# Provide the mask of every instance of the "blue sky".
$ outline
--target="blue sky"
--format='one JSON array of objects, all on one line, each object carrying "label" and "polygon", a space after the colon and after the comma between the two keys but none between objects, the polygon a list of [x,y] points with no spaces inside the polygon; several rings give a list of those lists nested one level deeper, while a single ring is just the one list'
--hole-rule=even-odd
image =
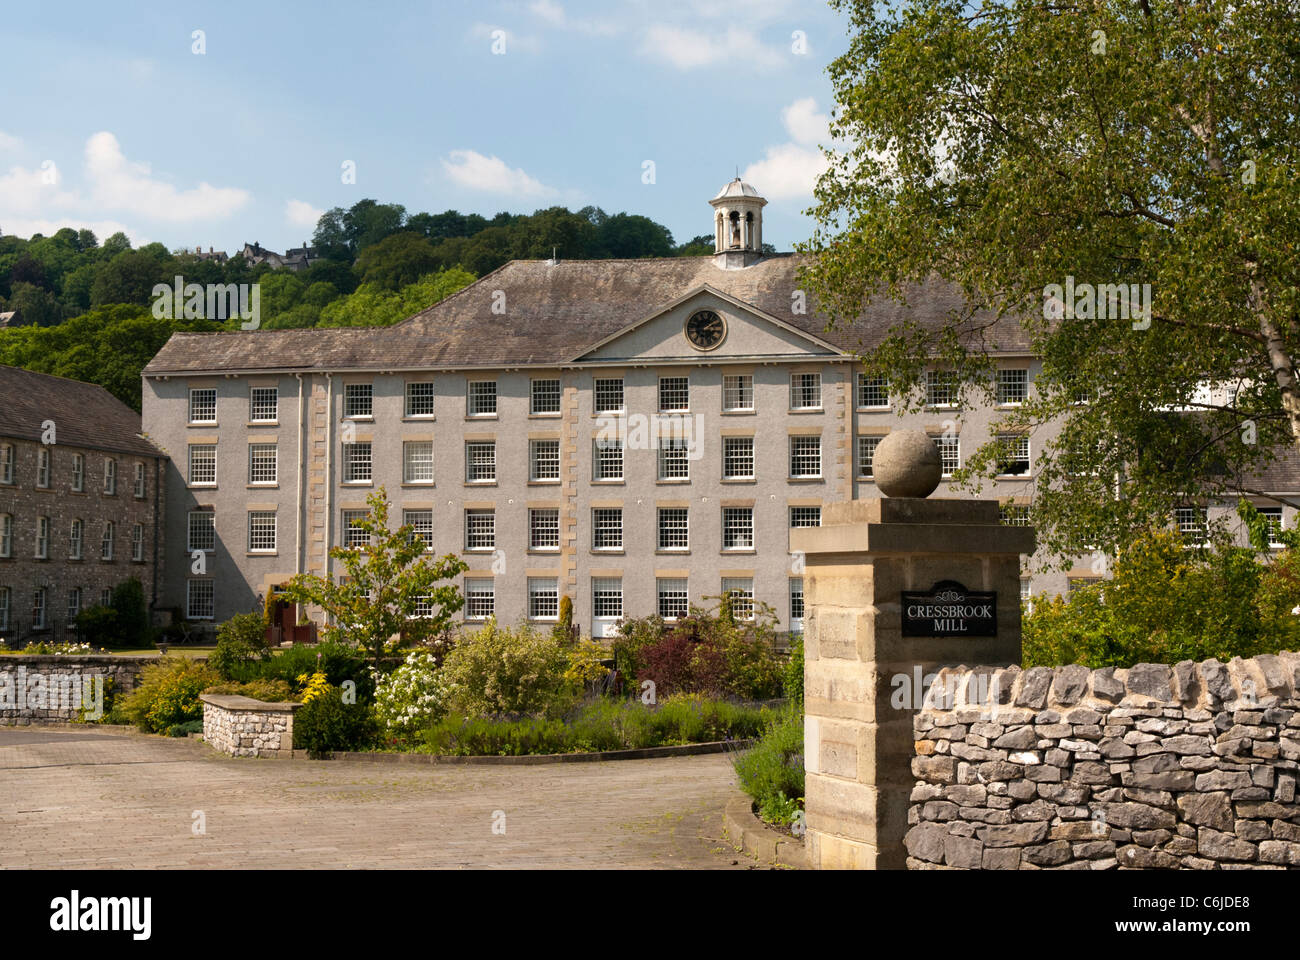
[{"label": "blue sky", "polygon": [[[90,227],[102,238],[121,228],[136,241],[237,251],[245,240],[279,250],[310,238],[319,212],[367,197],[404,204],[409,211],[524,212],[556,204],[644,214],[668,226],[678,242],[711,230],[707,201],[739,169],[768,199],[763,238],[785,251],[812,230],[807,216],[832,100],[826,65],[847,46],[845,21],[820,0],[607,0],[487,0],[480,2],[185,3],[174,0],[112,4],[91,0],[10,5],[5,20],[6,77],[0,96],[0,231],[24,236],[65,226]],[[343,163],[354,162],[356,183],[343,183]],[[653,161],[654,184],[643,183],[644,161]]]}]

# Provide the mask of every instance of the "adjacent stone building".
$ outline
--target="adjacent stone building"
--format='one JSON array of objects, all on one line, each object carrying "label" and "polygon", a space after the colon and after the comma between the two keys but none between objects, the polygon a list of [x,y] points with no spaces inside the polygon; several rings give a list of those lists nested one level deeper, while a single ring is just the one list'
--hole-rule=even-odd
[{"label": "adjacent stone building", "polygon": [[[356,535],[349,524],[377,488],[387,489],[395,522],[411,522],[437,554],[456,553],[466,561],[464,618],[555,620],[560,596],[569,595],[583,631],[606,635],[622,615],[675,614],[728,590],[773,609],[783,629],[800,630],[804,607],[801,559],[790,552],[789,529],[819,523],[823,504],[878,495],[871,475],[874,445],[891,430],[919,427],[936,438],[947,475],[992,434],[997,418],[1028,395],[1039,366],[1018,323],[975,315],[999,367],[996,404],[957,415],[942,378],[935,378],[924,411],[902,415],[886,381],[866,378],[857,359],[904,317],[935,324],[961,303],[960,290],[935,282],[913,292],[906,306],[888,300],[871,304],[855,324],[830,332],[799,284],[796,255],[762,253],[763,197],[737,177],[711,199],[714,255],[630,260],[510,262],[469,287],[394,327],[175,334],[144,371],[144,426],[171,459],[167,474],[168,552],[187,561],[169,564],[159,592],[193,619],[217,619],[260,607],[260,599],[299,572],[339,573],[326,551]],[[1036,455],[1052,429],[1021,438],[1018,455],[982,494],[1005,501],[1012,521],[1031,495]],[[1031,564],[1021,585],[1024,593],[1062,592],[1066,578],[1034,574]],[[935,495],[964,497],[945,480]]]},{"label": "adjacent stone building", "polygon": [[128,578],[139,578],[147,601],[157,601],[155,589],[162,550],[163,502],[161,497],[163,454],[141,435],[140,416],[99,386],[0,365],[0,553],[0,635],[7,640],[65,639],[79,611],[107,601],[112,589]]}]

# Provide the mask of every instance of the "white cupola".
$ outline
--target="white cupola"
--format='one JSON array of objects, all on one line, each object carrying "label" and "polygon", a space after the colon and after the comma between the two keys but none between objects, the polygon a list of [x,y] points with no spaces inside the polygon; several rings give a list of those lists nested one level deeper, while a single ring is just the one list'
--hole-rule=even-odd
[{"label": "white cupola", "polygon": [[715,212],[715,254],[719,266],[726,268],[741,268],[749,265],[762,257],[762,208],[768,203],[755,189],[737,177],[723,187],[715,197],[709,201]]}]

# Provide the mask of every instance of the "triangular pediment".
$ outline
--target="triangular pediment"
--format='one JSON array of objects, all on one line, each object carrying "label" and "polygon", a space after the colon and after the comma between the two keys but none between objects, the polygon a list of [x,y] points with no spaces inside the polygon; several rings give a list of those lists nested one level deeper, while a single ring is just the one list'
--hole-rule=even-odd
[{"label": "triangular pediment", "polygon": [[[588,346],[571,358],[572,362],[602,362],[652,360],[690,360],[694,361],[790,358],[843,355],[842,351],[832,344],[760,310],[705,283],[669,303],[653,308],[648,314],[609,336]],[[708,350],[698,349],[686,336],[686,322],[699,311],[714,311],[723,321],[726,333],[720,343]]]}]

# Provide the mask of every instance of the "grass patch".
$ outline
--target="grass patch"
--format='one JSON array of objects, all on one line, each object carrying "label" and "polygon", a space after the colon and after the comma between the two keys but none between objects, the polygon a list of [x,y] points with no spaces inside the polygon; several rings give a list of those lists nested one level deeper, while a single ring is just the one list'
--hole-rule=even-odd
[{"label": "grass patch", "polygon": [[803,806],[805,785],[803,713],[801,709],[787,708],[774,718],[772,723],[753,747],[738,754],[733,762],[741,787],[753,800],[759,816],[766,822],[789,828],[798,818]]}]

